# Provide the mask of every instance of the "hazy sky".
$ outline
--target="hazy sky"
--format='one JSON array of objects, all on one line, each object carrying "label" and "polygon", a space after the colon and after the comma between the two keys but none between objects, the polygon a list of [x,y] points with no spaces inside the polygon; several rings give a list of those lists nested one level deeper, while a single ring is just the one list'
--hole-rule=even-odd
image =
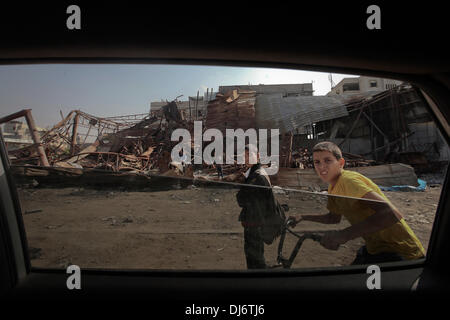
[{"label": "hazy sky", "polygon": [[[98,116],[110,116],[143,113],[149,112],[150,101],[173,100],[179,95],[185,95],[179,100],[187,100],[187,96],[195,96],[198,90],[203,94],[208,87],[217,92],[219,85],[265,84],[313,83],[314,95],[324,95],[330,90],[329,73],[277,69],[257,68],[196,66],[158,65],[113,65],[99,64],[95,65],[67,64],[42,64],[40,65],[24,65],[0,66],[0,117],[19,111],[26,108],[31,108],[34,119],[39,127],[52,126],[61,119],[59,110],[65,115],[74,108]],[[351,75],[333,74],[333,80],[336,84],[343,78]]]}]

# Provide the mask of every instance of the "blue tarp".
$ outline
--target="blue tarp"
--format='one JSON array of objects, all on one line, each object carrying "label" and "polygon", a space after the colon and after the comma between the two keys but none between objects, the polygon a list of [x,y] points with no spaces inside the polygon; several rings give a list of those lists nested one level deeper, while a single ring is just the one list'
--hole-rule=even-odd
[{"label": "blue tarp", "polygon": [[397,186],[386,187],[384,186],[379,186],[382,191],[400,191],[405,192],[420,191],[424,191],[426,188],[427,183],[424,180],[418,179],[418,184],[420,185],[416,187],[414,186],[403,185]]}]

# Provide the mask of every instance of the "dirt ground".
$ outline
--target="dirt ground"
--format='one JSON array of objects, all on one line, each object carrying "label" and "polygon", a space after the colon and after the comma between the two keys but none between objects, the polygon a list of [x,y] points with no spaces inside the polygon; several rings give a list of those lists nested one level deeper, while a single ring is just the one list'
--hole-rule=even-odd
[{"label": "dirt ground", "polygon": [[[64,268],[71,263],[84,268],[129,269],[198,269],[206,270],[231,269],[246,269],[243,247],[243,231],[238,219],[240,209],[235,201],[236,189],[200,188],[192,186],[186,189],[152,192],[139,192],[91,190],[80,188],[47,189],[38,188],[18,189],[33,267]],[[428,244],[441,189],[438,185],[421,192],[384,192],[401,212],[426,249]],[[310,239],[305,241],[294,263],[291,268],[340,266],[350,264],[354,258],[356,251],[363,243],[363,239],[356,239],[345,244],[338,251],[329,251]],[[288,215],[298,213],[325,214],[327,198],[298,192],[276,194],[280,202],[290,204]],[[328,230],[345,228],[349,224],[343,219],[339,225],[325,225],[312,222],[302,222],[294,230]],[[274,264],[276,260],[278,241],[269,246],[265,245],[265,255],[268,264]],[[284,255],[288,256],[296,242],[296,237],[286,235]]]}]

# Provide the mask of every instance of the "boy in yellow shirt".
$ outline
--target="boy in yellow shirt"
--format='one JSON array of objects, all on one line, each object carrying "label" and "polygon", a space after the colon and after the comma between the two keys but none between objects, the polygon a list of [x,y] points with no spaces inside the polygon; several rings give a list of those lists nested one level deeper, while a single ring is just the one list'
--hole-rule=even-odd
[{"label": "boy in yellow shirt", "polygon": [[360,248],[355,259],[352,264],[367,264],[392,261],[417,259],[425,257],[425,251],[421,243],[407,224],[400,213],[390,202],[375,183],[359,173],[352,171],[344,170],[345,161],[338,146],[331,142],[319,142],[313,149],[313,161],[316,172],[323,181],[329,184],[328,193],[335,196],[329,197],[327,206],[329,213],[325,215],[303,215],[291,218],[294,225],[303,220],[312,221],[327,224],[338,224],[343,216],[350,222],[351,226],[342,230],[328,232],[322,237],[321,245],[330,250],[337,250],[339,246],[350,240],[361,237],[365,240],[366,245]]}]

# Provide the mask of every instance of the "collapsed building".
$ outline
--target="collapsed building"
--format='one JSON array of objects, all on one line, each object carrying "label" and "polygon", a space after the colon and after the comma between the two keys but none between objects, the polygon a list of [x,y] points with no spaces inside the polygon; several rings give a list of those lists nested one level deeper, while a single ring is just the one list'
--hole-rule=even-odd
[{"label": "collapsed building", "polygon": [[[305,149],[309,150],[319,141],[331,141],[340,146],[350,165],[368,165],[395,162],[417,164],[421,161],[436,165],[447,162],[450,158],[449,149],[429,113],[416,88],[406,85],[402,85],[380,92],[370,92],[356,96],[290,96],[280,93],[260,94],[255,97],[253,128],[279,129],[281,135],[292,135],[291,155],[286,157],[289,161],[281,161],[283,167],[298,167],[298,158],[306,157]],[[226,117],[222,116],[208,115],[207,122],[224,127],[228,120],[240,115],[239,110]],[[208,117],[214,117],[220,120],[215,123]],[[244,124],[232,122],[230,127]],[[307,162],[308,167],[312,164]]]},{"label": "collapsed building", "polygon": [[306,186],[312,184],[323,185],[312,171],[313,166],[311,152],[312,146],[321,141],[331,141],[337,144],[343,152],[347,167],[372,177],[378,184],[389,185],[407,184],[418,186],[416,173],[439,171],[447,165],[450,157],[450,151],[429,113],[417,89],[407,84],[402,84],[383,91],[364,92],[351,96],[346,95],[312,96],[305,94],[290,94],[285,90],[266,92],[249,91],[247,86],[224,87],[232,90],[227,99],[211,101],[208,107],[206,126],[217,128],[222,131],[228,128],[278,129],[280,133],[280,172],[273,180],[289,186]]},{"label": "collapsed building", "polygon": [[[184,128],[193,133],[194,121],[202,121],[204,130],[211,128],[219,130],[225,135],[225,129],[279,129],[279,173],[272,178],[275,184],[293,187],[301,187],[320,183],[312,170],[311,148],[319,141],[333,141],[341,148],[348,167],[375,178],[375,182],[382,184],[418,184],[414,169],[418,172],[426,172],[446,165],[450,157],[448,147],[433,122],[416,88],[405,84],[384,91],[363,93],[358,96],[312,96],[312,87],[307,86],[286,88],[282,86],[242,86],[220,87],[219,92],[209,95],[203,102],[205,106],[198,114],[198,96],[193,110],[187,103],[188,109],[178,108],[178,101],[167,102],[149,113],[114,117],[97,117],[78,110],[73,110],[49,130],[40,136],[34,134],[34,143],[23,148],[8,151],[11,161],[16,166],[41,165],[64,169],[100,169],[115,173],[129,173],[150,174],[214,180],[215,167],[207,165],[185,165],[171,161],[171,151],[176,142],[171,141],[171,133],[178,128]],[[244,168],[236,163],[223,166],[226,181],[237,181]],[[0,123],[10,121],[20,116],[31,117],[31,110],[24,111],[0,119]],[[412,164],[413,168],[405,166],[381,165],[392,163]],[[202,150],[208,144],[203,141]]]},{"label": "collapsed building", "polygon": [[375,164],[399,162],[412,165],[419,171],[430,171],[437,170],[448,162],[450,158],[450,153],[449,149],[426,107],[427,103],[422,99],[417,89],[406,84],[385,91],[360,97],[356,96],[344,102],[347,115],[336,115],[329,119],[320,118],[304,127],[295,137],[294,148],[301,147],[310,148],[319,141],[328,140],[335,142],[348,155],[352,154],[360,158],[369,159]]}]

